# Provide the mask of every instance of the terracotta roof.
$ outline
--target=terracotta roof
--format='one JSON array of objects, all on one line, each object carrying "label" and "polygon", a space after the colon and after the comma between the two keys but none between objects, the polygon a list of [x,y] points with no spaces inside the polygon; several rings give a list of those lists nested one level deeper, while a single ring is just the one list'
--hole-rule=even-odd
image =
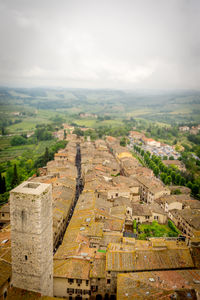
[{"label": "terracotta roof", "polygon": [[183,219],[187,221],[188,224],[192,226],[195,230],[200,230],[200,211],[198,210],[186,209],[182,209],[184,210],[178,211],[178,214],[182,216]]},{"label": "terracotta roof", "polygon": [[132,215],[135,216],[151,216],[152,214],[151,210],[149,206],[150,205],[144,204],[138,204],[132,203]]},{"label": "terracotta roof", "polygon": [[10,207],[9,203],[7,203],[1,207],[0,210],[1,213],[10,213]]},{"label": "terracotta roof", "polygon": [[128,271],[141,271],[150,270],[167,269],[190,268],[194,266],[190,253],[189,248],[185,247],[167,248],[169,247],[152,247],[150,246],[146,249],[139,249],[135,246],[127,245],[126,246],[119,244],[119,250],[112,249],[112,244],[110,244],[107,251],[106,256],[106,271],[115,271],[119,272]]},{"label": "terracotta roof", "polygon": [[124,222],[123,220],[115,219],[108,219],[104,220],[104,230],[117,231],[122,232]]},{"label": "terracotta roof", "polygon": [[149,209],[150,209],[152,213],[156,213],[166,215],[166,211],[165,213],[164,209],[162,209],[155,201],[154,203],[149,205]]},{"label": "terracotta roof", "polygon": [[13,287],[8,291],[8,299],[11,300],[38,300],[36,299],[45,300],[63,300],[63,298],[52,297],[46,296],[42,296],[38,293],[33,292],[17,288]]},{"label": "terracotta roof", "polygon": [[106,272],[105,268],[106,262],[105,256],[104,256],[100,258],[95,258],[91,266],[90,275],[91,280],[93,278],[105,278],[106,276]]},{"label": "terracotta roof", "polygon": [[150,299],[197,299],[195,291],[199,292],[200,288],[200,284],[198,283],[200,280],[200,270],[176,270],[174,271],[165,271],[128,273],[124,274],[118,274],[117,281],[117,299],[120,300],[126,299],[130,300],[135,299],[135,300]]},{"label": "terracotta roof", "polygon": [[62,260],[54,260],[54,277],[59,277],[79,279],[89,279],[90,263],[88,260],[84,259],[80,259],[70,258],[72,259]]},{"label": "terracotta roof", "polygon": [[191,198],[190,195],[186,194],[181,194],[179,195],[169,195],[163,196],[156,200],[156,202],[163,202],[163,203],[167,202],[168,203],[179,202],[183,203],[183,201],[188,200],[192,199]]},{"label": "terracotta roof", "polygon": [[68,153],[61,152],[59,153],[55,153],[54,156],[57,157],[67,157],[68,155]]},{"label": "terracotta roof", "polygon": [[115,216],[117,216],[123,219],[125,219],[126,211],[126,205],[123,205],[119,206],[115,206],[110,208],[110,215]]},{"label": "terracotta roof", "polygon": [[9,278],[11,277],[11,264],[3,260],[0,260],[0,271],[1,269],[0,276],[0,289],[3,285],[8,279]]},{"label": "terracotta roof", "polygon": [[108,244],[111,243],[120,243],[120,241],[121,241],[123,237],[123,233],[121,232],[115,231],[117,232],[103,232],[103,237],[100,243],[100,246],[105,246],[106,248]]}]

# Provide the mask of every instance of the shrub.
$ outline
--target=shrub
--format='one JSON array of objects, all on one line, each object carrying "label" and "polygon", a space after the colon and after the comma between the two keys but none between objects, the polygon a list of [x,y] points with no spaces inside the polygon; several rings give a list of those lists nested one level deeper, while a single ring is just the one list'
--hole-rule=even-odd
[{"label": "shrub", "polygon": [[171,220],[168,220],[168,225],[171,230],[178,234],[179,234],[179,231]]},{"label": "shrub", "polygon": [[5,193],[0,195],[0,206],[8,202],[9,196],[9,192],[5,192]]},{"label": "shrub", "polygon": [[172,191],[172,194],[178,195],[182,194],[181,193],[180,189],[174,189],[176,190]]},{"label": "shrub", "polygon": [[133,229],[136,229],[137,228],[137,224],[135,219],[133,222]]}]

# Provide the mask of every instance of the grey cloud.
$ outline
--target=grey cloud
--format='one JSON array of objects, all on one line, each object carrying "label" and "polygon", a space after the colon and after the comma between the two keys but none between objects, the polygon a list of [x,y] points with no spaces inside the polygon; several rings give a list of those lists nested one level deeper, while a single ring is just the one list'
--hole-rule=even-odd
[{"label": "grey cloud", "polygon": [[199,15],[200,11],[200,1],[196,0],[102,0],[62,0],[56,1],[50,0],[36,1],[26,0],[0,0],[0,36],[1,40],[0,55],[0,85],[40,86],[86,87],[130,88],[194,88],[199,89],[200,67],[200,38],[198,33],[200,25]]}]

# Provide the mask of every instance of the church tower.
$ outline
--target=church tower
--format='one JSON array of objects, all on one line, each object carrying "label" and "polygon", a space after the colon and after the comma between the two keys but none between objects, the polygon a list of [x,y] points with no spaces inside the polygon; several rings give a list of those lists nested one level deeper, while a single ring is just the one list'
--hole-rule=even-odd
[{"label": "church tower", "polygon": [[53,296],[53,243],[52,220],[52,190],[51,185],[42,183],[24,182],[11,191],[10,196],[10,207],[11,229],[12,264],[12,282],[13,286],[24,289],[41,293],[42,295]]}]

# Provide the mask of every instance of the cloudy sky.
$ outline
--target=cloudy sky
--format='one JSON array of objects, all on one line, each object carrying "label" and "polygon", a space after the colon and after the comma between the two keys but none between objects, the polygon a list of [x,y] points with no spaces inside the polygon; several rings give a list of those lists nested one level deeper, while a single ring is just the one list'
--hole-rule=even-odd
[{"label": "cloudy sky", "polygon": [[29,87],[34,86],[100,88],[110,88],[133,89],[137,88],[154,89],[200,89],[200,0],[194,0],[56,0],[0,0],[0,85]]}]

